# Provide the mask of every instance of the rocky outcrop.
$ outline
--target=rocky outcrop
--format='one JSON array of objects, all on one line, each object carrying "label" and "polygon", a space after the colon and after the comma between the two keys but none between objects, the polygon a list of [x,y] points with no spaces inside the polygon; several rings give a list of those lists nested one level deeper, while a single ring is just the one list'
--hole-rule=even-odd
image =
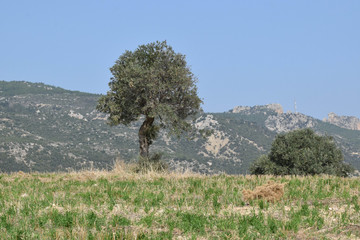
[{"label": "rocky outcrop", "polygon": [[316,125],[316,121],[313,118],[300,113],[285,113],[287,114],[275,115],[269,116],[265,122],[265,125],[269,130],[274,131],[278,133],[287,132],[298,129],[307,128],[312,128]]},{"label": "rocky outcrop", "polygon": [[354,130],[360,130],[360,119],[356,117],[352,116],[339,116],[336,114],[332,112],[328,114],[328,118],[326,119],[325,117],[324,121],[335,125],[340,127],[349,129]]},{"label": "rocky outcrop", "polygon": [[203,129],[213,129],[219,124],[218,121],[214,120],[214,116],[210,114],[201,117],[196,120],[195,127],[200,130]]},{"label": "rocky outcrop", "polygon": [[212,156],[213,157],[224,160],[224,159],[229,160],[229,159],[237,161],[236,155],[239,155],[234,150],[230,144],[229,134],[221,130],[221,124],[216,120],[212,114],[208,114],[198,118],[196,121],[195,126],[197,129],[201,130],[203,129],[212,130],[212,134],[207,137],[206,141],[199,152],[200,155],[208,157]]},{"label": "rocky outcrop", "polygon": [[235,107],[231,110],[229,111],[233,113],[238,113],[244,111],[249,110],[252,108],[248,106],[237,106]]},{"label": "rocky outcrop", "polygon": [[283,107],[279,104],[274,103],[272,104],[262,105],[252,106],[254,107],[244,106],[237,106],[233,108],[230,112],[235,113],[243,113],[252,114],[258,111],[262,111],[267,110],[273,111],[278,114],[283,114]]},{"label": "rocky outcrop", "polygon": [[283,114],[284,110],[283,112],[283,107],[279,104],[269,104],[264,106],[267,107],[267,108],[272,110],[279,114]]}]

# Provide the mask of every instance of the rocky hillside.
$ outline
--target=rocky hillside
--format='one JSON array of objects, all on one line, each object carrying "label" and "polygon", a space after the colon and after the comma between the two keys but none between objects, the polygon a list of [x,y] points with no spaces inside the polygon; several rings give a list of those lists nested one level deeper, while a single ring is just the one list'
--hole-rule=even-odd
[{"label": "rocky hillside", "polygon": [[[106,116],[95,111],[96,102],[100,95],[71,91],[39,83],[17,82],[10,82],[0,81],[0,171],[60,171],[92,167],[99,168],[110,168],[117,157],[127,161],[135,161],[138,155],[138,147],[137,132],[142,122],[136,122],[128,127],[121,126],[111,127],[105,124]],[[324,122],[299,113],[283,113],[282,107],[277,104],[249,107],[237,107],[226,113],[205,113],[198,116],[195,125],[198,129],[210,129],[214,133],[205,140],[199,136],[191,140],[185,136],[179,139],[167,136],[163,131],[151,147],[151,152],[162,152],[164,158],[172,168],[182,168],[205,173],[213,173],[224,172],[232,174],[246,173],[250,163],[263,154],[267,153],[276,134],[286,132],[297,128],[310,127],[319,133],[334,136],[337,143],[343,150],[346,161],[360,169],[360,131],[342,128],[328,122]]]},{"label": "rocky hillside", "polygon": [[334,113],[329,113],[328,116],[328,118],[325,118],[324,121],[336,125],[340,127],[349,129],[354,130],[360,130],[360,119],[356,117],[352,116],[339,116]]}]

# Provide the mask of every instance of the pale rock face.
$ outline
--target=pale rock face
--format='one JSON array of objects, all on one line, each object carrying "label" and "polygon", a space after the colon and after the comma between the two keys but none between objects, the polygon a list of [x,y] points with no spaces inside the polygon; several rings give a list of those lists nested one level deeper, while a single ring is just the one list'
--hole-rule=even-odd
[{"label": "pale rock face", "polygon": [[71,109],[69,114],[68,114],[70,117],[77,118],[77,119],[87,121],[87,119],[85,119],[83,115],[79,113],[76,113],[72,110]]},{"label": "pale rock face", "polygon": [[325,117],[324,121],[335,125],[340,127],[349,129],[354,130],[360,130],[360,119],[353,116],[339,116],[336,114],[332,112],[328,114],[328,118],[326,119]]},{"label": "pale rock face", "polygon": [[316,124],[313,118],[307,116],[303,114],[297,113],[288,113],[284,114],[275,116],[269,116],[267,120],[265,121],[265,125],[269,130],[279,132],[277,133],[287,132],[298,129],[303,128],[313,128]]},{"label": "pale rock face", "polygon": [[103,114],[101,113],[97,113],[96,116],[91,120],[101,120],[106,121],[108,119],[108,115]]},{"label": "pale rock face", "polygon": [[[215,157],[219,160],[238,162],[242,161],[234,150],[234,142],[231,142],[229,137],[227,133],[221,130],[220,131],[221,124],[215,119],[213,115],[209,114],[208,115],[202,116],[197,119],[194,125],[197,129],[205,129],[212,130],[212,134],[207,138],[205,143],[203,144],[201,149],[198,153],[199,155],[207,157]],[[208,166],[212,166],[213,162],[210,161],[206,163]]]},{"label": "pale rock face", "polygon": [[10,154],[14,157],[17,162],[21,162],[25,160],[27,153],[27,149],[23,149],[21,146],[13,144],[10,149]]},{"label": "pale rock face", "polygon": [[8,154],[14,157],[16,162],[20,163],[24,163],[27,167],[31,168],[35,163],[35,162],[26,159],[28,152],[30,149],[34,148],[34,144],[28,143],[27,143],[22,146],[19,146],[21,145],[15,143],[11,143],[10,148],[10,152],[9,150]]},{"label": "pale rock face", "polygon": [[233,113],[247,112],[251,110],[255,110],[267,108],[267,109],[275,111],[278,114],[283,114],[283,109],[281,105],[276,103],[271,104],[263,105],[251,107],[247,106],[238,106],[234,107],[231,111]]},{"label": "pale rock face", "polygon": [[196,128],[201,130],[207,128],[214,129],[215,126],[219,124],[218,123],[217,121],[212,118],[214,118],[213,115],[209,114],[204,118],[205,117],[201,117],[196,120],[195,126]]},{"label": "pale rock face", "polygon": [[232,112],[234,113],[238,113],[245,110],[250,110],[250,107],[248,106],[237,106],[233,108]]},{"label": "pale rock face", "polygon": [[212,135],[208,137],[207,141],[204,146],[207,153],[216,156],[218,155],[219,151],[229,143],[229,140],[225,133],[221,131],[214,129],[219,125],[218,121],[215,120],[213,115],[209,114],[205,116],[207,117],[201,117],[196,120],[195,127],[198,129],[210,129],[214,130],[216,131],[214,131]]},{"label": "pale rock face", "polygon": [[205,148],[207,152],[215,156],[217,156],[220,150],[224,147],[229,143],[229,139],[225,134],[224,132],[219,131],[215,131],[208,139],[208,140],[205,145]]},{"label": "pale rock face", "polygon": [[283,114],[284,113],[283,108],[280,104],[278,104],[274,103],[276,104],[271,104],[265,105],[266,107],[273,110],[279,114]]}]

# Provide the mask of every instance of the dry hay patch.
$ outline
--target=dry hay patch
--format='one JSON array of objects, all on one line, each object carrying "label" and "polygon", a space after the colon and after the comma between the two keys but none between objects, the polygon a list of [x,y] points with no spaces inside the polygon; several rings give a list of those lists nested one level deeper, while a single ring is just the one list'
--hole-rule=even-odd
[{"label": "dry hay patch", "polygon": [[272,181],[270,181],[266,184],[261,186],[256,187],[254,190],[246,189],[243,190],[243,197],[245,201],[248,201],[256,199],[261,199],[272,202],[279,201],[282,197],[284,194],[284,188],[285,184],[276,183]]}]

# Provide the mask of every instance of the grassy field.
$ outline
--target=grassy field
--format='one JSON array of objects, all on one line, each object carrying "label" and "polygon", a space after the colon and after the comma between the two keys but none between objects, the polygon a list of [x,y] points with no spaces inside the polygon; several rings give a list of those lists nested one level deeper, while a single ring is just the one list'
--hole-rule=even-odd
[{"label": "grassy field", "polygon": [[[117,164],[112,172],[98,171],[86,171],[70,173],[28,174],[22,173],[0,174],[0,239],[360,239],[360,179],[323,176],[310,177],[236,176],[223,175],[207,176],[188,173],[168,173],[164,174],[150,173],[144,175],[132,173],[123,164]],[[284,186],[284,193],[280,200],[268,201],[262,199],[246,200],[243,193],[244,189],[252,190],[269,182]]]}]

